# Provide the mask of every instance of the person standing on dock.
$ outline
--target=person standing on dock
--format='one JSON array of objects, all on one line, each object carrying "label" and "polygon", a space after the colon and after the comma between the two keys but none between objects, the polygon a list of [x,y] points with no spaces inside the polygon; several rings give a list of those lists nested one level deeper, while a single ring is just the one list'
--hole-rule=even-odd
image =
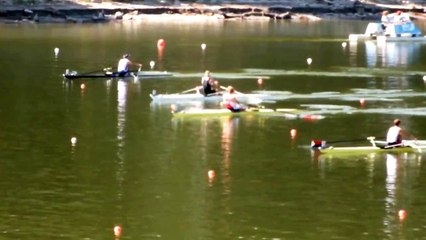
[{"label": "person standing on dock", "polygon": [[129,70],[130,66],[134,65],[138,65],[140,69],[142,66],[142,64],[138,63],[133,63],[130,59],[129,60],[130,56],[129,54],[124,54],[122,58],[119,60],[117,68],[118,76],[122,77],[126,76],[129,72]]}]

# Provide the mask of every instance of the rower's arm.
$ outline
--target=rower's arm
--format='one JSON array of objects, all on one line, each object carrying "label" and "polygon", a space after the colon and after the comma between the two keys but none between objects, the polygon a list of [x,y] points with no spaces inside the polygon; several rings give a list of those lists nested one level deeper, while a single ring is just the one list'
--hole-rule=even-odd
[{"label": "rower's arm", "polygon": [[411,134],[407,131],[403,129],[402,128],[400,132],[402,137],[405,138],[411,139],[413,140],[417,140],[417,138],[413,135]]}]

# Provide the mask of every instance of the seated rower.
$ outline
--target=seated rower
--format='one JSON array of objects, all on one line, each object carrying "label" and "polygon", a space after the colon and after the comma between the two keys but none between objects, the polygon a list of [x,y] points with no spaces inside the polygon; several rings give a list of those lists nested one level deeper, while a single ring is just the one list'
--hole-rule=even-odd
[{"label": "seated rower", "polygon": [[217,93],[217,91],[215,87],[217,84],[217,83],[211,76],[211,75],[210,71],[206,70],[204,75],[201,79],[202,88],[203,90],[203,94],[206,96]]},{"label": "seated rower", "polygon": [[128,74],[130,70],[129,69],[131,65],[138,65],[140,69],[142,66],[142,64],[138,63],[133,63],[130,59],[130,55],[128,54],[124,54],[122,58],[119,60],[117,68],[118,75],[119,77],[123,77],[127,75]]},{"label": "seated rower", "polygon": [[393,126],[391,126],[388,130],[386,140],[388,146],[393,146],[397,147],[398,146],[402,146],[402,143],[403,137],[407,137],[415,139],[412,135],[407,132],[400,127],[400,123],[401,123],[400,119],[395,119],[393,122]]},{"label": "seated rower", "polygon": [[400,10],[398,10],[395,14],[395,15],[393,19],[393,23],[396,24],[404,24],[411,21],[409,15],[405,13],[404,13]]},{"label": "seated rower", "polygon": [[234,88],[232,86],[228,86],[227,91],[227,92],[223,94],[223,103],[225,107],[233,112],[239,112],[247,110],[239,103],[239,102],[236,97],[236,93]]},{"label": "seated rower", "polygon": [[391,15],[390,15],[388,11],[386,11],[386,10],[382,12],[381,22],[382,26],[382,29],[385,30],[386,30],[386,27],[390,24],[391,24],[393,20]]}]

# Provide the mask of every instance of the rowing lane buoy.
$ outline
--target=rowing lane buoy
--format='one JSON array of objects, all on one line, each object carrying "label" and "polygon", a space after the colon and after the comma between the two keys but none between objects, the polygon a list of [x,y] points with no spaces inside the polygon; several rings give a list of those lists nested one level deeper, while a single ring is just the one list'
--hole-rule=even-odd
[{"label": "rowing lane buoy", "polygon": [[407,215],[407,212],[404,210],[402,209],[398,211],[398,216],[400,221],[406,220],[405,219]]},{"label": "rowing lane buoy", "polygon": [[291,129],[290,133],[291,139],[294,139],[295,138],[297,134],[297,130],[295,129]]},{"label": "rowing lane buoy", "polygon": [[211,181],[215,176],[216,175],[214,170],[209,170],[208,173],[208,177]]},{"label": "rowing lane buoy", "polygon": [[159,39],[157,43],[157,47],[160,48],[164,48],[166,45],[166,43],[164,39]]},{"label": "rowing lane buoy", "polygon": [[115,238],[116,237],[120,237],[122,232],[122,230],[121,226],[116,225],[117,226],[114,226],[113,230]]},{"label": "rowing lane buoy", "polygon": [[72,147],[73,146],[75,146],[77,142],[77,138],[76,137],[72,137],[71,140]]}]

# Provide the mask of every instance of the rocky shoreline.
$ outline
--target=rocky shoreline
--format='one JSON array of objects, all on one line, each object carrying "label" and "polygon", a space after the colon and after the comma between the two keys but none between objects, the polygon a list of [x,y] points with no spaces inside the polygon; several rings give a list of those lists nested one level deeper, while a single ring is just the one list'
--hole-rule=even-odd
[{"label": "rocky shoreline", "polygon": [[280,1],[276,4],[261,5],[257,4],[213,4],[202,3],[185,4],[181,3],[172,5],[129,4],[114,2],[83,2],[69,1],[45,3],[29,5],[0,4],[0,22],[7,23],[19,23],[23,22],[42,23],[96,23],[118,21],[159,20],[174,20],[184,18],[189,21],[210,20],[214,19],[225,20],[293,20],[314,21],[324,19],[350,19],[379,20],[383,10],[403,10],[410,13],[413,18],[423,18],[424,7],[417,5],[386,5],[363,1],[349,1],[345,0],[323,1],[316,0],[290,1]]}]

